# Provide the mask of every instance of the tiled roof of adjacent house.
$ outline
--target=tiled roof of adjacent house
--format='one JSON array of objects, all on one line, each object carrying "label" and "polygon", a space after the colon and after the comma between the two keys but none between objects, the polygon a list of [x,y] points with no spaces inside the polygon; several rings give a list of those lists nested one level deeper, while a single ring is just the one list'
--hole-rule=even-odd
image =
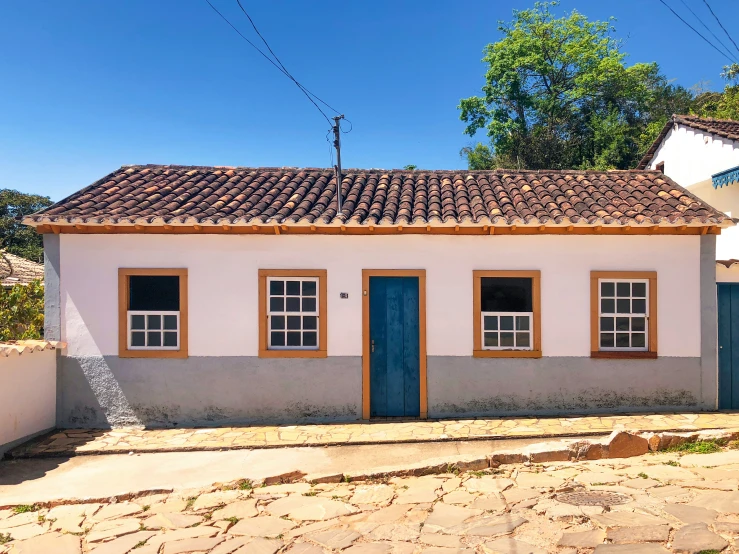
[{"label": "tiled roof of adjacent house", "polygon": [[709,118],[705,118],[691,115],[679,115],[675,114],[665,125],[656,139],[642,158],[637,166],[637,170],[646,168],[656,152],[663,140],[675,124],[680,124],[724,138],[739,141],[739,121]]},{"label": "tiled roof of adjacent house", "polygon": [[728,220],[722,213],[709,206],[662,174],[655,171],[540,171],[345,170],[342,183],[344,200],[341,218],[336,218],[336,188],[333,170],[304,168],[250,168],[141,165],[123,167],[86,188],[24,220],[28,224],[194,225],[394,225],[590,225],[716,225]]},{"label": "tiled roof of adjacent house", "polygon": [[26,285],[35,280],[44,280],[44,268],[42,264],[14,255],[4,251],[0,251],[0,286],[9,287],[18,284]]}]

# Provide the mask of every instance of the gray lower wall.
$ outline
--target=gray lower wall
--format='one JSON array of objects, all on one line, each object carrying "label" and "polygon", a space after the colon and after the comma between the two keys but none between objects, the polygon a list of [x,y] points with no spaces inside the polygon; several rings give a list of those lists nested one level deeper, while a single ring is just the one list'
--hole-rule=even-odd
[{"label": "gray lower wall", "polygon": [[707,409],[718,409],[718,325],[716,273],[716,235],[703,235],[700,241],[700,291],[701,313],[701,386],[702,408]]},{"label": "gray lower wall", "polygon": [[[324,359],[263,359],[252,357],[191,357],[187,359],[126,359],[115,357],[62,357],[59,366],[58,426],[63,427],[101,427],[133,425],[156,427],[250,423],[278,423],[355,421],[361,418],[361,357],[331,357]],[[661,358],[654,360],[613,360],[578,357],[513,358],[428,357],[428,417],[448,418],[514,415],[712,409],[701,400],[702,381],[701,358]]]},{"label": "gray lower wall", "polygon": [[324,359],[262,359],[254,357],[193,357],[182,359],[120,358],[116,356],[94,357],[72,357],[62,356],[59,366],[58,426],[63,427],[101,427],[135,425],[166,427],[194,425],[222,425],[256,422],[317,422],[358,420],[361,416],[361,357],[331,357]]},{"label": "gray lower wall", "polygon": [[45,316],[44,327],[44,339],[51,340],[57,341],[61,340],[61,307],[60,284],[60,236],[55,234],[43,234],[44,258],[44,312]]}]

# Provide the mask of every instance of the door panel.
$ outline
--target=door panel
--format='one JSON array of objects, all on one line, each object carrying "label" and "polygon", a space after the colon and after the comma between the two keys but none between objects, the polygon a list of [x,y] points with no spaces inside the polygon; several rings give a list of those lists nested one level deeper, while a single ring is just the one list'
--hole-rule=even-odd
[{"label": "door panel", "polygon": [[739,409],[739,283],[718,283],[717,288],[718,312],[718,348],[719,409]]},{"label": "door panel", "polygon": [[370,417],[416,417],[420,415],[420,362],[419,339],[419,281],[417,277],[369,277],[370,330]]}]

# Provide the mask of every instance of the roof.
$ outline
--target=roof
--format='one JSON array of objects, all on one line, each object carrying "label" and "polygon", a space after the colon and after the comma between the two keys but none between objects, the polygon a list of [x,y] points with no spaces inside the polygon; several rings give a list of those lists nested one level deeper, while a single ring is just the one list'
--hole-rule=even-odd
[{"label": "roof", "polygon": [[709,118],[705,118],[691,115],[681,115],[673,114],[672,118],[666,123],[655,140],[642,158],[637,166],[637,170],[645,169],[653,157],[662,142],[674,124],[680,124],[721,137],[739,141],[739,121]]},{"label": "roof", "polygon": [[344,203],[341,218],[336,218],[335,177],[332,169],[202,167],[157,165],[139,165],[123,167],[73,195],[22,220],[30,225],[190,225],[381,226],[459,226],[570,225],[717,225],[728,221],[725,215],[706,204],[658,171],[548,171],[366,170],[348,169],[343,176]]},{"label": "roof", "polygon": [[8,357],[12,354],[22,355],[21,354],[47,350],[53,350],[57,348],[62,348],[66,347],[66,343],[57,341],[31,340],[20,340],[18,341],[12,341],[0,342],[0,356]]},{"label": "roof", "polygon": [[35,280],[44,280],[44,268],[42,264],[11,254],[5,251],[0,251],[0,286],[9,287],[18,284],[26,285]]}]

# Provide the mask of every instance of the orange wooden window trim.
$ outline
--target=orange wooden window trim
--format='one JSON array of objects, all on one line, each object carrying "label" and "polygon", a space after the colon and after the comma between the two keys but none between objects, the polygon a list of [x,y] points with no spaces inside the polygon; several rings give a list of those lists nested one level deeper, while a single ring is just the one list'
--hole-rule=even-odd
[{"label": "orange wooden window trim", "polygon": [[[591,357],[596,358],[627,359],[653,359],[658,357],[657,293],[657,271],[591,271]],[[621,279],[648,280],[649,305],[648,326],[648,335],[649,347],[647,351],[601,351],[599,339],[599,279]]]},{"label": "orange wooden window trim", "polygon": [[[541,272],[537,270],[473,270],[473,357],[480,358],[542,358],[541,337]],[[482,349],[481,326],[481,278],[509,277],[530,278],[532,282],[533,337],[533,350],[486,350]]]},{"label": "orange wooden window trim", "polygon": [[[118,273],[119,308],[118,328],[119,342],[119,357],[124,358],[188,358],[188,270],[184,268],[119,268]],[[178,276],[180,289],[180,350],[129,350],[127,337],[128,327],[127,317],[129,297],[129,276]]]},{"label": "orange wooden window trim", "polygon": [[426,335],[426,270],[422,269],[416,270],[383,270],[363,269],[362,274],[362,332],[363,336],[362,345],[362,419],[370,420],[370,312],[369,285],[370,277],[378,276],[399,277],[417,277],[419,281],[419,360],[420,402],[419,417],[425,420],[428,416],[427,356]]},{"label": "orange wooden window trim", "polygon": [[[327,271],[312,269],[301,270],[285,269],[260,269],[258,273],[259,281],[258,321],[259,337],[259,346],[258,357],[263,358],[327,358]],[[268,346],[268,322],[267,299],[267,281],[268,277],[305,277],[318,278],[319,336],[319,344],[317,349],[270,350]]]}]

